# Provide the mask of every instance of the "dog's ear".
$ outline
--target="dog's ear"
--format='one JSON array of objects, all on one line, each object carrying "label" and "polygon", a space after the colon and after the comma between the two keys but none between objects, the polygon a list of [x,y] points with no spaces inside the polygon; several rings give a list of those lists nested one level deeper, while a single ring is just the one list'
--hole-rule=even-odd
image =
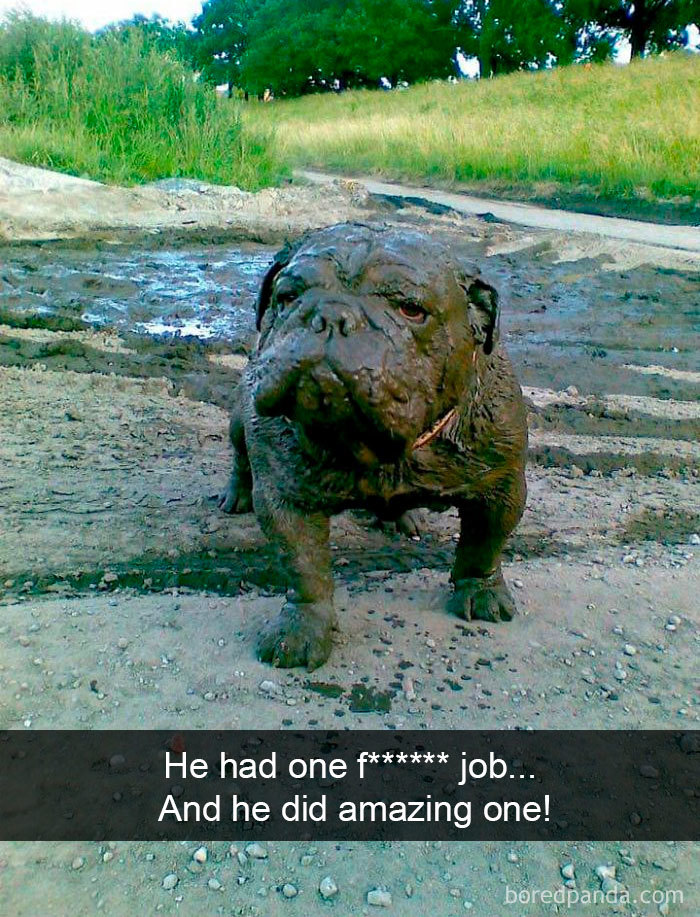
[{"label": "dog's ear", "polygon": [[477,271],[473,273],[461,272],[459,278],[460,285],[464,291],[467,299],[468,317],[476,343],[482,347],[485,354],[491,353],[498,338],[499,298],[496,289],[480,277]]},{"label": "dog's ear", "polygon": [[280,271],[289,264],[292,258],[300,246],[302,239],[295,243],[288,243],[276,254],[273,262],[267,271],[263,279],[258,299],[256,313],[256,329],[260,331],[264,315],[270,305],[273,285],[276,278]]}]

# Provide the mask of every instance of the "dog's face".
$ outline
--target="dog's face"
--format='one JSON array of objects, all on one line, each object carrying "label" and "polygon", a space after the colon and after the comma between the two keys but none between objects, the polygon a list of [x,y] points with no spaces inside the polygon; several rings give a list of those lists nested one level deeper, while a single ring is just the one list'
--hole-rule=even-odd
[{"label": "dog's face", "polygon": [[256,410],[262,415],[285,416],[302,426],[309,440],[342,456],[351,454],[366,464],[396,460],[438,419],[467,398],[476,370],[478,354],[491,352],[496,331],[497,295],[475,272],[462,271],[451,259],[445,247],[418,232],[342,224],[305,235],[296,245],[280,252],[264,280],[258,308],[259,346],[254,366]]}]

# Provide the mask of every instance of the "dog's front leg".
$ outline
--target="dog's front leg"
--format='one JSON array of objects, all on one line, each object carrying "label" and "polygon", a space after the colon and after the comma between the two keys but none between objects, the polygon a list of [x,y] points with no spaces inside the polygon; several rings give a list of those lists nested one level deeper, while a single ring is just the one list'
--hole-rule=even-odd
[{"label": "dog's front leg", "polygon": [[287,574],[289,587],[286,601],[278,617],[263,629],[258,645],[259,658],[280,667],[306,666],[309,671],[317,668],[327,660],[331,652],[333,632],[336,626],[336,617],[333,605],[333,586],[329,542],[329,518],[321,514],[303,514],[294,508],[275,501],[255,490],[253,496],[255,511],[266,535],[279,550]]},{"label": "dog's front leg", "polygon": [[516,612],[515,602],[504,580],[501,567],[501,553],[506,540],[522,514],[525,497],[524,481],[518,476],[509,492],[504,493],[500,499],[491,502],[475,500],[466,502],[459,506],[460,522],[460,536],[451,578],[454,585],[454,593],[450,601],[450,610],[467,620],[476,619],[497,622],[511,619]]}]

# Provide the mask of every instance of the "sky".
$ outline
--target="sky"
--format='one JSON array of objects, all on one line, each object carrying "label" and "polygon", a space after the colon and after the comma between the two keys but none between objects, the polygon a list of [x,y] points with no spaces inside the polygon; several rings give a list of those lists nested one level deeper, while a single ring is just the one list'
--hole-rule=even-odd
[{"label": "sky", "polygon": [[189,22],[202,8],[201,0],[108,0],[101,2],[97,0],[0,0],[0,17],[11,9],[24,8],[36,15],[54,19],[66,18],[78,20],[88,29],[95,30],[109,23],[130,18],[138,12],[148,16],[157,13],[168,20]]}]

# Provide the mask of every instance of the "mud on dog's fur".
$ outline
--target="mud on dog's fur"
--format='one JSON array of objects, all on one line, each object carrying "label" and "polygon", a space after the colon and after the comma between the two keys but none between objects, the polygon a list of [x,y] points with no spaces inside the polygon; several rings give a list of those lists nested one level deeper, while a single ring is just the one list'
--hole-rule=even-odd
[{"label": "mud on dog's fur", "polygon": [[255,511],[267,536],[279,547],[289,578],[288,598],[278,618],[265,629],[259,643],[259,658],[281,666],[319,667],[329,656],[336,622],[328,538],[330,516],[350,508],[368,508],[384,519],[397,519],[411,531],[410,512],[420,507],[440,509],[456,506],[462,523],[452,575],[451,610],[464,617],[495,621],[511,619],[516,607],[502,577],[500,557],[503,545],[522,514],[525,501],[526,414],[519,385],[498,338],[498,295],[476,271],[457,264],[445,246],[415,231],[344,224],[309,233],[280,252],[264,278],[258,304],[259,343],[237,389],[231,424],[235,464],[222,506],[228,512]]}]

